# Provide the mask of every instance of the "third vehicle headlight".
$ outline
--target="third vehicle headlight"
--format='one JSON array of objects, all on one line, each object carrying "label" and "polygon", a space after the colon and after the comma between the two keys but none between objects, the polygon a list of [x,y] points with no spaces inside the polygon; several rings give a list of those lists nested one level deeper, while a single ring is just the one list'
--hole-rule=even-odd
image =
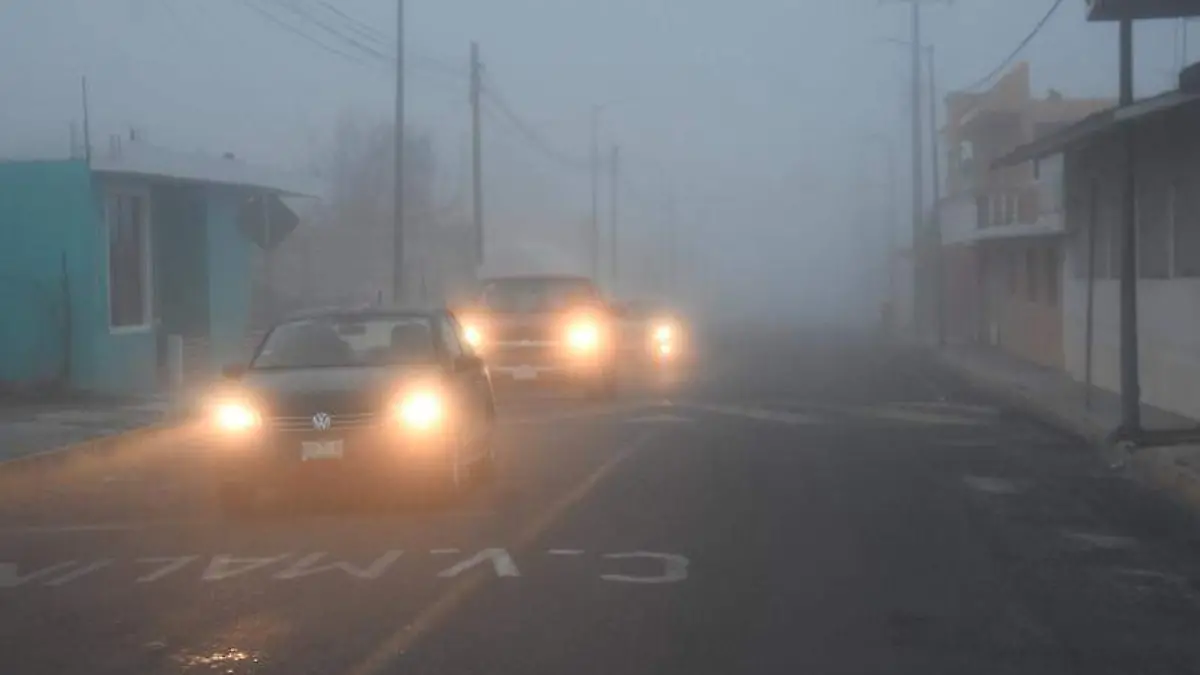
[{"label": "third vehicle headlight", "polygon": [[445,407],[442,397],[435,391],[417,391],[404,396],[396,406],[395,412],[400,422],[406,427],[419,430],[426,430],[437,426],[445,417]]},{"label": "third vehicle headlight", "polygon": [[477,349],[481,347],[483,342],[483,333],[477,326],[471,325],[466,325],[463,329],[463,338],[472,348]]},{"label": "third vehicle headlight", "polygon": [[654,326],[652,333],[653,338],[656,342],[665,343],[672,341],[675,333],[673,326],[668,323],[659,323]]},{"label": "third vehicle headlight", "polygon": [[571,349],[575,351],[590,351],[596,348],[599,343],[599,328],[594,322],[588,321],[579,321],[569,326],[567,333],[567,342]]}]

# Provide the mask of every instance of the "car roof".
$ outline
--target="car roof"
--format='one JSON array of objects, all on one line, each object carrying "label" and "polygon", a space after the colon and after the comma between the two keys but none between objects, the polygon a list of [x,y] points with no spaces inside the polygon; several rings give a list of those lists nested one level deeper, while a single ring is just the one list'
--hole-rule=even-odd
[{"label": "car roof", "polygon": [[594,281],[589,277],[583,275],[573,274],[531,274],[529,275],[500,275],[482,279],[480,283],[484,284],[502,281],[574,281],[583,282],[594,285]]}]

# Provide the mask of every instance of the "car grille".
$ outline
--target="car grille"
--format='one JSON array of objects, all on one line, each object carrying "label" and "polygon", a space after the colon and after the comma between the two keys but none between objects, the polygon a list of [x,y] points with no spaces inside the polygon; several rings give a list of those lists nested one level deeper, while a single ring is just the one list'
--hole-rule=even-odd
[{"label": "car grille", "polygon": [[553,344],[517,345],[502,345],[496,345],[494,350],[488,353],[487,359],[490,364],[501,366],[510,365],[534,365],[550,363],[561,359],[556,358],[558,346]]},{"label": "car grille", "polygon": [[[350,414],[330,414],[330,430],[344,430],[365,428],[376,425],[379,419],[378,415],[370,413],[352,413]],[[288,432],[304,432],[321,431],[315,428],[314,416],[271,417],[268,421],[273,430]]]},{"label": "car grille", "polygon": [[544,341],[549,341],[559,338],[558,333],[551,327],[543,325],[511,325],[498,328],[494,338],[495,342]]}]

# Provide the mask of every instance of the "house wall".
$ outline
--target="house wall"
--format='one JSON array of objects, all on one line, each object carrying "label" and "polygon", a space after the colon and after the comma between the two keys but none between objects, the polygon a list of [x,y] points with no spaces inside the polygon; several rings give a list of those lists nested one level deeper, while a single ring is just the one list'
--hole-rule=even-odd
[{"label": "house wall", "polygon": [[[157,343],[153,325],[136,328],[111,329],[109,325],[109,276],[108,227],[105,221],[105,201],[108,191],[114,189],[146,189],[146,183],[139,180],[96,176],[91,182],[94,187],[91,200],[93,211],[86,227],[86,235],[77,235],[85,243],[93,264],[93,283],[73,294],[85,307],[86,318],[79,326],[80,338],[91,343],[72,378],[72,386],[77,389],[108,394],[149,394],[158,388]],[[151,228],[151,256],[155,247],[153,223],[156,217],[153,200],[149,203]],[[151,272],[151,284],[157,274],[156,270]]]},{"label": "house wall", "polygon": [[[1138,199],[1139,259],[1138,300],[1139,363],[1143,402],[1200,420],[1200,121],[1196,116],[1197,107],[1185,107],[1145,119],[1137,128],[1139,185]],[[1120,217],[1119,147],[1114,136],[1102,136],[1085,147],[1070,151],[1066,159],[1066,193],[1069,263],[1064,282],[1064,345],[1066,369],[1078,381],[1086,380],[1087,290],[1088,235],[1094,233],[1095,268],[1092,377],[1094,385],[1116,392],[1120,387],[1119,227]]]},{"label": "house wall", "polygon": [[1062,281],[1061,246],[1057,239],[1032,239],[985,243],[982,254],[985,258],[983,286],[984,324],[983,329],[985,340],[1009,353],[1034,363],[1059,369],[1064,364],[1062,306],[1063,302]]},{"label": "house wall", "polygon": [[[89,171],[81,161],[0,163],[0,316],[5,317],[0,324],[0,386],[46,385],[62,374],[68,362],[67,331],[68,308],[75,311],[76,326],[88,315],[83,303],[68,303],[68,289],[85,289],[91,281],[91,262],[83,238],[94,221],[90,201]],[[82,360],[87,343],[76,339],[70,349],[76,363]]]},{"label": "house wall", "polygon": [[93,175],[82,161],[0,163],[0,316],[0,386],[23,387],[50,384],[70,367],[68,386],[76,390],[115,394],[151,393],[160,387],[165,337],[168,332],[194,336],[207,343],[205,368],[209,373],[244,354],[248,326],[250,291],[250,241],[238,225],[237,206],[240,193],[236,188],[161,184],[149,189],[150,201],[153,317],[158,320],[144,327],[113,329],[109,327],[108,229],[104,218],[106,193],[117,188],[148,189],[146,180]]}]

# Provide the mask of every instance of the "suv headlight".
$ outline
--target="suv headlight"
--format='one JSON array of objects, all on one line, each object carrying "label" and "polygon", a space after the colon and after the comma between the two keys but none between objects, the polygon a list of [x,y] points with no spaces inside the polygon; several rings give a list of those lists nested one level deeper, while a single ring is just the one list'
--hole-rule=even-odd
[{"label": "suv headlight", "polygon": [[598,347],[600,337],[599,332],[599,327],[593,321],[580,321],[569,326],[567,333],[567,342],[572,351],[592,351]]}]

